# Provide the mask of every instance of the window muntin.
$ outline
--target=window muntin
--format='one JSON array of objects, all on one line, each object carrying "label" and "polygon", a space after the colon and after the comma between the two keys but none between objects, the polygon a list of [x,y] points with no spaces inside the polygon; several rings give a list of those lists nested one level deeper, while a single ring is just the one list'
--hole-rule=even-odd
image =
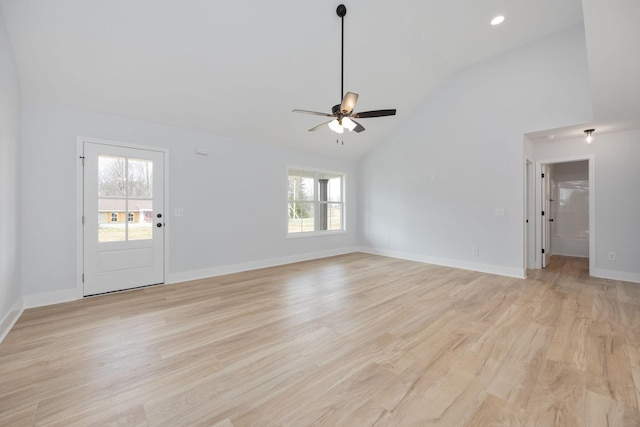
[{"label": "window muntin", "polygon": [[289,185],[288,192],[288,234],[340,231],[344,229],[344,175],[339,173],[333,173],[294,169],[289,169],[288,176]]}]

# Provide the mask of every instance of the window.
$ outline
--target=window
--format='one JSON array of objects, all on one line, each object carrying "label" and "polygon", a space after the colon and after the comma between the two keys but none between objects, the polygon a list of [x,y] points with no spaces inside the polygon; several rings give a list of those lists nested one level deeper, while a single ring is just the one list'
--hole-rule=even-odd
[{"label": "window", "polygon": [[288,234],[316,232],[344,231],[344,178],[343,174],[295,169],[289,169],[288,174]]},{"label": "window", "polygon": [[129,222],[133,222],[134,220],[134,213],[132,212],[128,212],[127,215],[127,221]]},{"label": "window", "polygon": [[110,222],[118,222],[118,214],[116,212],[112,212],[110,215]]}]

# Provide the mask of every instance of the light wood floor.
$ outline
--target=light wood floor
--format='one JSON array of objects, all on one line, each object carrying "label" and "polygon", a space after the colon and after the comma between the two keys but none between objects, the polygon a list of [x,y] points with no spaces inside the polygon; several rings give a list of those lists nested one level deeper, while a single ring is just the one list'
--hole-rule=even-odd
[{"label": "light wood floor", "polygon": [[640,426],[640,285],[588,278],[586,260],[556,257],[548,270],[534,271],[526,281],[363,254],[341,256],[176,285],[154,287],[25,311],[0,347],[0,425],[96,425],[335,426],[510,426]]}]

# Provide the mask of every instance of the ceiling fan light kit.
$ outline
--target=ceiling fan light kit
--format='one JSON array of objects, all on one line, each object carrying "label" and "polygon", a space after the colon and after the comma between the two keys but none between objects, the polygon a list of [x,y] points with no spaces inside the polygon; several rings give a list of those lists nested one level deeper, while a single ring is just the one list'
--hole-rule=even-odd
[{"label": "ceiling fan light kit", "polygon": [[341,18],[342,23],[341,46],[341,103],[333,106],[330,113],[324,113],[306,110],[294,109],[293,112],[323,116],[333,118],[333,119],[312,128],[308,131],[315,131],[327,125],[333,131],[339,134],[343,134],[345,128],[351,131],[358,133],[366,130],[362,125],[353,119],[360,118],[371,118],[376,117],[391,116],[396,114],[396,109],[375,110],[357,113],[353,113],[359,94],[351,92],[344,93],[344,20],[347,10],[345,4],[340,4],[336,10],[337,15]]}]

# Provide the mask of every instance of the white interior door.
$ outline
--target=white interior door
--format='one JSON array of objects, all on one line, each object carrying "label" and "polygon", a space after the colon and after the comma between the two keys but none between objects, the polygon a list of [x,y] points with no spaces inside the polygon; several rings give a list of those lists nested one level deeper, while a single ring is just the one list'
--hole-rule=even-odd
[{"label": "white interior door", "polygon": [[84,256],[83,262],[84,296],[108,292],[164,283],[164,152],[88,142],[83,143],[84,164],[83,207],[84,226],[83,230]]},{"label": "white interior door", "polygon": [[526,160],[526,187],[525,210],[525,269],[531,269],[536,268],[536,234],[535,236],[536,224],[535,181],[535,167],[532,161]]},{"label": "white interior door", "polygon": [[550,166],[545,164],[546,165],[542,165],[542,204],[543,208],[542,221],[542,268],[544,268],[550,263],[551,249],[551,230],[549,219],[551,216],[550,208],[551,192],[551,187]]}]

